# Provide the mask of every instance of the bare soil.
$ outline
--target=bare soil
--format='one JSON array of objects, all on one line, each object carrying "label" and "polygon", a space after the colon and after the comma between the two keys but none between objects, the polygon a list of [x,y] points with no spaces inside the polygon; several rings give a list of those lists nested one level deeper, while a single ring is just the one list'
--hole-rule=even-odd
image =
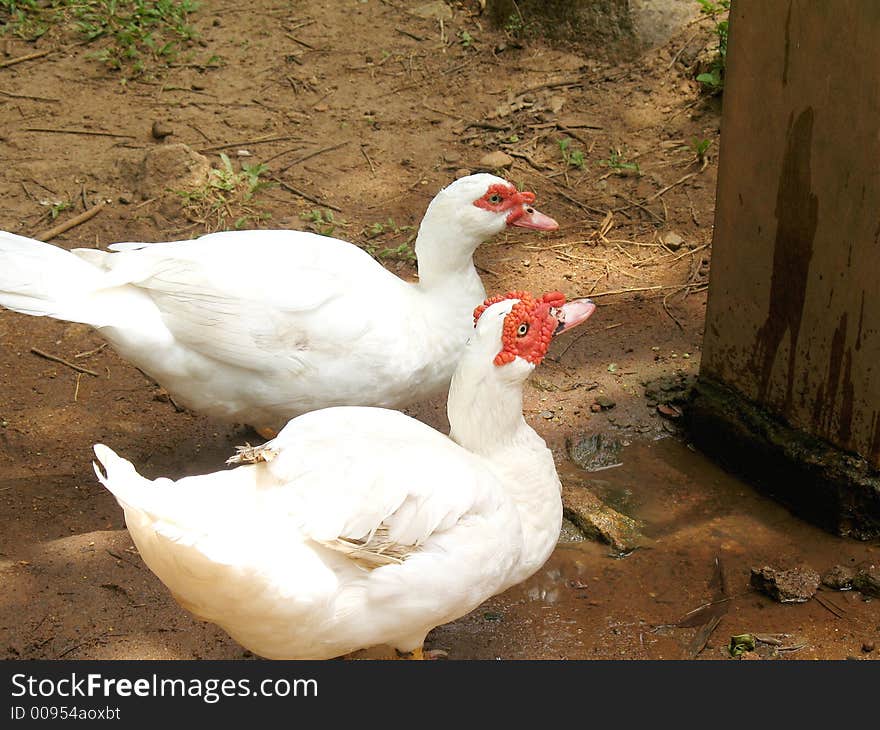
[{"label": "bare soil", "polygon": [[[488,152],[507,151],[513,163],[501,174],[538,195],[536,206],[562,224],[554,234],[509,233],[482,247],[475,256],[488,291],[560,289],[570,296],[593,296],[600,308],[587,328],[559,340],[526,389],[526,417],[550,444],[568,475],[566,441],[604,432],[642,449],[679,428],[645,403],[643,383],[662,375],[697,373],[710,258],[721,103],[693,81],[695,58],[712,40],[707,23],[691,23],[664,45],[621,59],[604,44],[551,45],[535,36],[518,39],[489,25],[476,2],[453,3],[451,18],[419,17],[404,0],[257,2],[205,2],[193,18],[199,34],[189,57],[146,77],[125,80],[90,57],[98,47],[55,30],[31,44],[10,35],[0,40],[1,62],[44,50],[53,53],[0,68],[0,228],[34,236],[103,202],[96,216],[51,239],[64,248],[187,238],[215,228],[221,218],[199,214],[162,188],[180,186],[173,165],[144,178],[143,159],[160,147],[182,142],[221,166],[220,151],[236,165],[265,162],[278,184],[228,211],[225,226],[242,217],[245,227],[318,228],[380,251],[405,245],[434,193],[464,171],[477,171]],[[251,656],[216,627],[193,620],[142,563],[124,527],[121,510],[91,473],[92,444],[106,442],[150,476],[180,476],[217,469],[251,431],[178,410],[159,387],[119,357],[88,327],[1,311],[0,321],[0,657],[78,659],[238,658]],[[677,658],[688,655],[691,636],[649,631],[704,603],[713,554],[723,555],[750,620],[721,628],[701,658],[722,658],[727,638],[743,626],[772,634],[797,627],[813,658],[869,657],[880,623],[876,605],[851,592],[839,614],[812,601],[809,609],[780,605],[747,590],[749,562],[813,560],[818,569],[879,558],[876,546],[839,540],[811,528],[703,462],[685,479],[681,444],[665,466],[638,450],[621,490],[652,484],[669,507],[696,506],[703,532],[688,532],[688,520],[663,523],[656,510],[644,515],[656,545],[615,561],[599,543],[565,543],[536,578],[428,638],[452,658]],[[726,518],[743,527],[754,514],[772,514],[757,547],[747,534],[732,540],[717,523],[719,503]],[[416,268],[404,249],[381,260],[400,277],[414,278]],[[438,429],[447,426],[440,400],[411,410]],[[89,369],[90,375],[34,353],[37,349]],[[563,599],[546,600],[548,580],[563,586]],[[695,149],[702,140],[712,143],[701,159]],[[762,656],[797,657],[798,652],[764,652]],[[731,498],[710,497],[718,487]]]}]

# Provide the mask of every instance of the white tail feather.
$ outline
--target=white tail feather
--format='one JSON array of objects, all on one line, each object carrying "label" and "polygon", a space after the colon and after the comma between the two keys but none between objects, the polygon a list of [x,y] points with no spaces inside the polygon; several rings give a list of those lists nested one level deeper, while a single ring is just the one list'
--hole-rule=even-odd
[{"label": "white tail feather", "polygon": [[88,297],[103,285],[103,277],[100,269],[62,248],[36,240],[6,232],[0,230],[0,305],[22,313],[37,316],[45,316],[97,325],[89,314]]},{"label": "white tail feather", "polygon": [[142,510],[149,511],[152,494],[153,490],[148,489],[153,483],[139,474],[129,461],[119,456],[110,448],[102,444],[94,444],[93,448],[101,467],[93,461],[93,467],[99,480],[117,499],[123,507],[132,507]]}]

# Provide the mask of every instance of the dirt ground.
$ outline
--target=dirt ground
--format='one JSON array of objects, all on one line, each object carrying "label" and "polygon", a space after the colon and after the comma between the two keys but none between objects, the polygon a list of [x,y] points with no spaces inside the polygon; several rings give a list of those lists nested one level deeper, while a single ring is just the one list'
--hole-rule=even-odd
[{"label": "dirt ground", "polygon": [[[688,509],[679,522],[664,522],[666,540],[617,561],[598,543],[564,543],[536,578],[428,637],[453,658],[723,658],[727,637],[750,628],[770,634],[794,631],[808,649],[750,654],[788,658],[869,657],[880,627],[877,605],[852,592],[827,605],[782,606],[747,590],[749,564],[781,558],[794,564],[811,558],[818,569],[880,558],[876,546],[839,540],[813,529],[709,465],[681,466],[694,456],[680,442],[663,458],[650,456],[656,438],[678,434],[677,422],[646,406],[643,383],[663,375],[697,373],[710,258],[721,103],[694,82],[694,58],[713,41],[707,22],[690,23],[663,45],[621,59],[607,46],[556,44],[490,27],[476,2],[450,3],[451,17],[420,17],[405,0],[365,0],[344,2],[258,0],[252,3],[205,2],[192,18],[199,35],[184,60],[128,81],[90,57],[101,44],[53,30],[32,43],[10,34],[0,39],[0,63],[45,50],[52,53],[0,68],[0,229],[33,236],[101,204],[94,217],[51,239],[66,248],[190,237],[241,218],[244,227],[315,228],[374,249],[393,272],[410,279],[416,271],[405,246],[433,194],[463,172],[485,169],[484,155],[504,150],[512,163],[501,174],[538,195],[536,207],[561,222],[553,234],[513,231],[479,248],[475,258],[489,293],[519,288],[594,297],[599,309],[587,328],[559,340],[526,389],[526,419],[544,436],[568,475],[566,443],[585,434],[607,433],[634,447],[636,472],[619,471],[602,485],[635,490],[652,483],[655,513],[641,516],[656,527],[663,509],[695,508],[705,532],[688,534]],[[150,476],[179,476],[218,469],[236,445],[255,438],[245,426],[218,423],[177,408],[155,384],[121,360],[89,327],[0,311],[0,655],[7,658],[220,659],[252,656],[216,628],[192,619],[143,565],[124,527],[121,510],[91,472],[92,444],[104,441]],[[222,151],[235,165],[264,163],[277,184],[213,217],[197,211],[142,171],[145,155],[182,142],[220,166]],[[724,554],[728,576],[741,590],[739,623],[726,622],[703,652],[693,653],[690,633],[650,632],[704,603],[713,553]],[[446,426],[441,400],[410,411],[440,429]],[[717,522],[722,514],[746,532],[734,541]],[[97,374],[82,373],[33,352],[55,355]],[[548,602],[546,581],[561,584],[564,596]],[[763,532],[748,529],[755,514],[768,515]]]}]

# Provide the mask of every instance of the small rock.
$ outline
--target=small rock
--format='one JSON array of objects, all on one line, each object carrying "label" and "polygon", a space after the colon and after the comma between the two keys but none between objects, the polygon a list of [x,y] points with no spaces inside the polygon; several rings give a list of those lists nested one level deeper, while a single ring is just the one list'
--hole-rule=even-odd
[{"label": "small rock", "polygon": [[661,235],[660,240],[667,248],[673,251],[678,251],[684,243],[684,239],[679,234],[670,231]]},{"label": "small rock", "polygon": [[615,401],[607,396],[599,396],[595,399],[595,403],[600,406],[602,410],[607,410],[615,407],[616,403]]},{"label": "small rock", "polygon": [[137,172],[137,193],[144,199],[160,196],[170,190],[189,190],[204,186],[208,181],[211,168],[210,160],[182,143],[160,145],[150,148],[143,159]]},{"label": "small rock", "polygon": [[500,150],[496,150],[483,156],[479,162],[480,167],[488,169],[507,169],[511,167],[514,161],[511,156]]},{"label": "small rock", "polygon": [[590,410],[595,413],[601,412],[602,408],[601,407],[598,403],[594,403],[590,405]]},{"label": "small rock", "polygon": [[541,417],[547,420],[552,419],[554,415],[554,412],[549,410],[545,410],[540,413]]},{"label": "small rock", "polygon": [[561,95],[551,96],[548,105],[553,114],[558,114],[562,109],[566,102],[566,97]]},{"label": "small rock", "polygon": [[582,542],[587,539],[583,533],[570,520],[563,518],[558,542]]},{"label": "small rock", "polygon": [[446,163],[451,164],[455,164],[459,163],[460,159],[460,155],[456,152],[452,151],[448,151],[443,154],[443,159]]},{"label": "small rock", "polygon": [[822,584],[836,590],[849,590],[853,587],[852,582],[856,572],[851,568],[841,565],[834,565],[821,579]]},{"label": "small rock", "polygon": [[[569,456],[576,465],[586,471],[593,471],[616,464],[620,464],[620,455],[621,443],[617,440],[609,438],[600,433],[581,438],[576,444],[568,443]],[[594,403],[591,410],[595,407],[601,411],[601,405]]]},{"label": "small rock", "polygon": [[151,133],[154,139],[162,140],[169,136],[174,134],[173,129],[165,123],[156,119],[152,124]]},{"label": "small rock", "polygon": [[880,567],[874,564],[860,565],[858,570],[852,580],[852,586],[866,596],[880,597]]},{"label": "small rock", "polygon": [[876,647],[875,642],[871,641],[867,641],[862,643],[862,652],[869,653],[873,652]]},{"label": "small rock", "polygon": [[460,168],[456,170],[455,175],[456,178],[466,177],[472,174],[470,169],[466,168]]},{"label": "small rock", "polygon": [[668,404],[658,404],[657,409],[658,413],[668,418],[676,419],[681,417],[682,411],[674,405]]},{"label": "small rock", "polygon": [[627,553],[644,544],[644,539],[639,530],[639,524],[631,518],[607,506],[587,488],[580,486],[563,485],[562,496],[564,517],[576,526],[587,538],[600,540],[609,544],[616,553]]},{"label": "small rock", "polygon": [[[672,375],[665,375],[648,382],[644,382],[646,399],[665,404],[679,406],[687,403],[690,399],[696,378],[692,374],[677,373]],[[655,352],[660,349],[651,347]]]},{"label": "small rock", "polygon": [[441,0],[433,0],[410,10],[410,13],[419,17],[427,19],[433,19],[447,21],[453,19],[453,10]]},{"label": "small rock", "polygon": [[781,603],[800,603],[808,601],[815,593],[820,581],[819,574],[807,567],[783,571],[775,570],[767,565],[759,569],[752,568],[750,581],[752,586],[768,595],[775,600]]}]

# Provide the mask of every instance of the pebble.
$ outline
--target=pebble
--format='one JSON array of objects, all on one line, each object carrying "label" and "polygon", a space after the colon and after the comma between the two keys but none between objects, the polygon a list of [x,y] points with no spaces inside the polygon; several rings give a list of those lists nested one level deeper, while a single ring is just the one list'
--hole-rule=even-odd
[{"label": "pebble", "polygon": [[595,403],[600,406],[601,409],[605,410],[610,409],[615,407],[616,403],[615,401],[607,396],[599,396],[595,399]]},{"label": "pebble", "polygon": [[152,125],[151,132],[154,139],[161,140],[173,134],[173,130],[168,125],[161,121],[155,120]]},{"label": "pebble", "polygon": [[540,413],[541,417],[548,420],[553,418],[554,414],[554,412],[549,410],[545,410]]},{"label": "pebble", "polygon": [[852,582],[855,575],[855,570],[846,566],[840,565],[835,565],[821,577],[822,583],[827,586],[836,590],[848,590],[852,588]]},{"label": "pebble", "polygon": [[853,587],[866,596],[880,597],[880,566],[872,564],[860,565],[856,574],[853,578],[852,583]]},{"label": "pebble", "polygon": [[869,653],[873,652],[876,647],[875,642],[871,641],[867,641],[862,644],[862,652]]},{"label": "pebble", "polygon": [[675,251],[679,249],[684,243],[684,239],[679,234],[670,231],[663,234],[661,238],[662,243],[670,250]]},{"label": "pebble", "polygon": [[485,155],[480,159],[479,164],[481,167],[491,169],[506,169],[511,167],[514,161],[512,157],[500,150],[496,150]]},{"label": "pebble", "polygon": [[751,568],[751,585],[780,603],[800,603],[808,601],[815,593],[820,581],[820,575],[808,567],[799,568],[783,571],[777,570],[767,566],[760,568]]}]

